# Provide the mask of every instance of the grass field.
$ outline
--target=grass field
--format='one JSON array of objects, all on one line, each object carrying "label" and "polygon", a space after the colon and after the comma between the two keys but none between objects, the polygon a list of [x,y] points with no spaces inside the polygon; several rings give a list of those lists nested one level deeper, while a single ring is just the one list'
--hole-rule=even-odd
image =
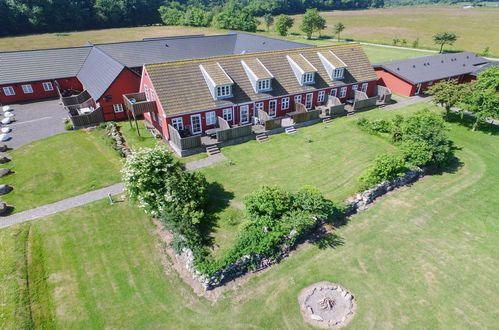
[{"label": "grass field", "polygon": [[121,159],[113,149],[104,143],[102,131],[97,130],[90,132],[81,130],[57,135],[31,143],[20,148],[9,152],[13,160],[3,166],[12,169],[15,173],[2,178],[0,182],[14,186],[14,190],[1,198],[6,202],[14,207],[14,211],[18,212],[38,206],[54,202],[119,182],[120,178]]},{"label": "grass field", "polygon": [[[490,7],[467,10],[460,7],[401,7],[403,8],[324,12],[320,14],[326,18],[328,28],[322,34],[327,35],[332,35],[332,27],[340,20],[347,28],[342,32],[341,37],[362,41],[376,43],[392,44],[393,38],[406,39],[409,47],[415,39],[419,37],[419,47],[431,49],[438,49],[433,43],[432,36],[438,32],[449,31],[454,32],[460,37],[452,47],[446,46],[445,48],[451,50],[463,50],[477,52],[482,52],[486,46],[490,47],[491,55],[499,58],[499,41],[497,37],[499,33],[499,8]],[[292,31],[299,32],[299,26],[301,22],[301,15],[296,15]]]},{"label": "grass field", "polygon": [[[301,317],[297,303],[297,295],[302,288],[318,281],[327,280],[341,284],[355,293],[358,309],[348,329],[385,328],[450,328],[454,329],[495,328],[497,323],[499,257],[496,252],[499,233],[497,210],[499,149],[498,129],[488,132],[471,132],[469,127],[453,122],[449,133],[458,148],[456,154],[462,165],[439,175],[428,176],[414,185],[383,197],[367,211],[351,218],[348,224],[339,229],[336,247],[324,249],[310,246],[233,291],[228,292],[214,304],[196,296],[188,286],[181,281],[165,260],[150,222],[141,212],[125,203],[110,205],[104,200],[30,223],[31,234],[24,239],[17,237],[28,233],[17,226],[0,230],[0,270],[1,280],[0,328],[7,328],[54,323],[57,328],[194,328],[217,329],[236,328],[309,329]],[[422,107],[418,105],[392,111],[373,111],[362,115],[377,118],[412,112]],[[28,301],[36,308],[38,301],[45,301],[45,312],[32,323],[27,315],[29,311]],[[33,275],[27,279],[38,284],[32,293],[36,299],[27,300],[17,293],[25,291],[26,271]],[[37,270],[23,268],[23,259],[33,254],[44,266]],[[166,274],[161,262],[166,262]]]}]

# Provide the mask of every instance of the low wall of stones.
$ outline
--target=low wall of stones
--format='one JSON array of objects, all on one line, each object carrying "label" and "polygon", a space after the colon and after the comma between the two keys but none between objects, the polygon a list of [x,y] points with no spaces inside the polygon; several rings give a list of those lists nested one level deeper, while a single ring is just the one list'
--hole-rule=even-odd
[{"label": "low wall of stones", "polygon": [[115,149],[119,152],[122,157],[127,157],[131,154],[131,150],[127,147],[126,142],[121,132],[120,133],[118,126],[113,122],[111,122],[107,124],[106,131],[108,135],[114,139],[115,143]]},{"label": "low wall of stones", "polygon": [[[263,255],[254,254],[246,255],[234,263],[227,266],[210,276],[201,274],[195,269],[193,253],[190,249],[184,248],[180,256],[185,262],[186,267],[192,275],[194,279],[201,283],[205,290],[210,290],[223,285],[228,282],[248,272],[253,265],[258,264],[255,271],[262,270],[269,267],[283,258],[287,257],[293,246],[283,246],[277,260],[272,260]],[[404,176],[398,177],[393,180],[381,183],[375,187],[357,194],[345,200],[350,205],[346,212],[345,217],[364,210],[378,198],[393,190],[410,184],[416,181],[425,175],[426,171],[420,168],[407,172]],[[316,219],[316,225],[312,231],[313,232],[325,223],[321,219]]]}]

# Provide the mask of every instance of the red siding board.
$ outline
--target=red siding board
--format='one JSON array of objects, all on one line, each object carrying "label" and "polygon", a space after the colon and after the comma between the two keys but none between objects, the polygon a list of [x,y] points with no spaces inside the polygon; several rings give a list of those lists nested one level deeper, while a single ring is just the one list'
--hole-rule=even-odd
[{"label": "red siding board", "polygon": [[[53,80],[45,80],[41,81],[20,83],[14,84],[0,85],[0,103],[5,104],[33,100],[57,97],[58,95],[55,82],[59,83],[62,89],[73,89],[82,90],[82,85],[76,77],[71,78],[65,78]],[[9,86],[13,88],[16,95],[8,96],[4,94],[3,87],[9,87]],[[25,94],[21,86],[26,84],[32,85],[33,93]],[[43,88],[43,82],[51,82],[53,87],[53,91],[45,91]]]},{"label": "red siding board", "polygon": [[127,118],[126,111],[115,113],[112,105],[119,104],[123,104],[123,94],[132,93],[136,92],[138,90],[140,81],[140,77],[130,71],[131,70],[124,69],[118,76],[101,98],[98,101],[102,108],[103,108],[105,120],[117,120]]}]

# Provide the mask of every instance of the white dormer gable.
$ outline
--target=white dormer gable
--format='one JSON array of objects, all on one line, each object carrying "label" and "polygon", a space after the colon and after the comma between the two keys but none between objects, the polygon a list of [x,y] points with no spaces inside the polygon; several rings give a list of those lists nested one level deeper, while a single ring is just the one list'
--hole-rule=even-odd
[{"label": "white dormer gable", "polygon": [[272,90],[272,81],[274,77],[258,58],[248,58],[240,61],[253,88],[256,93],[267,92]]},{"label": "white dormer gable", "polygon": [[347,66],[345,63],[330,50],[329,51],[317,52],[318,56],[321,61],[331,80],[340,80],[344,78],[344,73]]},{"label": "white dormer gable", "polygon": [[218,62],[214,63],[206,63],[199,65],[199,67],[212,96],[216,100],[220,99],[229,98],[233,96],[232,87],[234,83],[233,81]]},{"label": "white dormer gable", "polygon": [[298,81],[302,86],[311,84],[315,83],[315,76],[317,69],[301,54],[294,54],[288,55],[286,57]]}]

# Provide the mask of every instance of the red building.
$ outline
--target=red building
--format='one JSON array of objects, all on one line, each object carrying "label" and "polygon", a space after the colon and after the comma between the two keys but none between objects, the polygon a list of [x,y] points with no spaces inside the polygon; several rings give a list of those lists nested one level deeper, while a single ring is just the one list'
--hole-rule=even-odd
[{"label": "red building", "polygon": [[406,59],[388,62],[380,63],[374,65],[379,84],[389,88],[394,92],[406,96],[410,96],[422,94],[433,84],[443,80],[456,79],[460,82],[467,82],[472,80],[477,71],[490,61],[475,54],[467,52],[461,53],[453,53]]},{"label": "red building", "polygon": [[156,111],[144,114],[145,119],[151,123],[165,138],[170,139],[168,125],[174,127],[177,131],[192,135],[201,134],[217,125],[217,117],[223,118],[229,125],[234,126],[251,123],[259,117],[258,109],[264,111],[271,118],[283,116],[295,110],[295,103],[303,103],[308,110],[324,103],[329,95],[337,97],[343,103],[352,98],[352,90],[364,91],[368,96],[376,96],[376,74],[359,44],[344,45],[225,56],[194,60],[147,65],[143,69],[140,91],[145,93],[147,100],[156,102]]}]

